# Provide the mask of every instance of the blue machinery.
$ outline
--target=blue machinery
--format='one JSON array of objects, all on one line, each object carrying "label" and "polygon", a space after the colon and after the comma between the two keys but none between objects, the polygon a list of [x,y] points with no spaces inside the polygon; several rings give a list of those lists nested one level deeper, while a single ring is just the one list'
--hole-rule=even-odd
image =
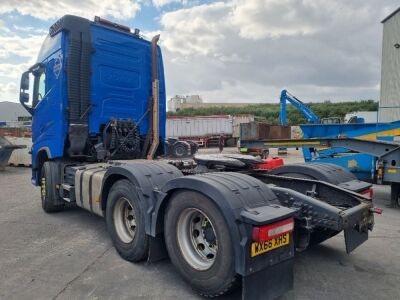
[{"label": "blue machinery", "polygon": [[289,102],[294,106],[300,111],[303,113],[307,121],[313,123],[320,123],[320,118],[306,105],[300,100],[291,94],[286,90],[282,90],[281,92],[280,103],[280,118],[281,124],[282,126],[286,126],[287,122],[286,107],[286,102]]},{"label": "blue machinery", "polygon": [[[393,141],[395,136],[400,136],[400,121],[389,123],[364,123],[362,118],[357,119],[355,123],[340,123],[340,118],[325,118],[321,119],[305,104],[286,90],[282,90],[280,100],[280,113],[281,125],[286,125],[287,121],[286,106],[288,101],[295,107],[303,113],[307,121],[314,124],[308,124],[300,125],[303,135],[305,139],[316,138],[336,138],[341,137],[356,138],[370,140],[376,140]],[[376,165],[377,161],[376,157],[363,153],[355,153],[346,148],[332,147],[302,147],[305,162],[314,163],[332,163],[344,167],[356,175],[360,180],[369,181],[376,181]],[[261,142],[241,140],[241,147],[248,148],[256,147],[263,148],[267,147]],[[283,145],[277,146],[278,149],[282,149]]]},{"label": "blue machinery", "polygon": [[[341,123],[341,119],[338,117],[319,118],[308,106],[296,97],[288,92],[287,90],[282,90],[280,98],[280,119],[282,127],[287,125],[287,120],[286,105],[288,101],[303,114],[308,122],[316,124],[337,124]],[[364,123],[364,118],[357,118],[351,119],[351,122],[360,123]]]},{"label": "blue machinery", "polygon": [[[341,137],[356,138],[370,140],[376,140],[393,141],[395,136],[400,136],[400,121],[389,123],[375,123],[353,124],[308,124],[300,125],[303,135],[305,139],[314,138],[336,138]],[[369,181],[375,181],[376,177],[376,157],[363,153],[355,153],[346,148],[340,147],[326,148],[328,147],[303,147],[303,154],[305,162],[331,163],[345,167],[357,176],[360,180]]]}]

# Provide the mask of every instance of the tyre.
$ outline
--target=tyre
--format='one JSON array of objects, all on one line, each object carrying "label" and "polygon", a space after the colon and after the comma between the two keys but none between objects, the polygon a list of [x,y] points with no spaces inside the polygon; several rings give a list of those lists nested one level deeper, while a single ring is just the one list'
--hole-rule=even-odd
[{"label": "tyre", "polygon": [[115,248],[122,258],[129,261],[136,262],[141,261],[147,258],[149,247],[149,242],[148,237],[145,232],[145,212],[141,209],[135,187],[133,185],[130,181],[124,179],[116,182],[112,187],[107,198],[106,213],[106,218],[107,228]]},{"label": "tyre", "polygon": [[56,187],[56,185],[60,184],[60,173],[59,166],[56,162],[52,161],[46,161],[43,165],[41,170],[40,181],[40,187],[42,208],[46,213],[50,213],[60,211],[64,209],[65,205],[62,200]]},{"label": "tyre", "polygon": [[191,153],[190,153],[192,156],[198,152],[199,145],[196,142],[190,141],[187,142],[190,144],[191,149]]},{"label": "tyre", "polygon": [[178,141],[173,145],[173,149],[172,152],[174,157],[178,158],[182,158],[188,156],[188,144],[185,142]]},{"label": "tyre", "polygon": [[180,191],[173,195],[166,210],[164,224],[166,246],[171,260],[174,265],[179,271],[185,280],[201,295],[210,297],[217,296],[224,294],[231,290],[235,287],[237,280],[234,263],[234,252],[229,229],[225,220],[220,211],[212,201],[207,197],[197,192],[189,191]]}]

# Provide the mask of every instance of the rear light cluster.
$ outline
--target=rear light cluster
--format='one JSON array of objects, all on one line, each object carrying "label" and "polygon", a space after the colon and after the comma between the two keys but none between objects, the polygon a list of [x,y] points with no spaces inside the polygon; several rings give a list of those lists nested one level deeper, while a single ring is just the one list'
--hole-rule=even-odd
[{"label": "rear light cluster", "polygon": [[359,193],[370,198],[371,200],[373,196],[373,189],[371,188],[369,188],[360,192]]},{"label": "rear light cluster", "polygon": [[252,238],[254,242],[263,242],[293,231],[294,227],[294,220],[293,218],[289,218],[275,223],[259,227],[254,227],[252,233]]},{"label": "rear light cluster", "polygon": [[383,210],[382,209],[377,207],[372,207],[374,208],[370,208],[369,211],[373,213],[381,215],[383,212]]}]

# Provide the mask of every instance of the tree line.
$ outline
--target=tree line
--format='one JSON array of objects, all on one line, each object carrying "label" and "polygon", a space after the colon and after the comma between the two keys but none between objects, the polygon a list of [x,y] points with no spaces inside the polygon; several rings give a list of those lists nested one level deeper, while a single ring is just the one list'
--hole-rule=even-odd
[{"label": "tree line", "polygon": [[[201,108],[195,109],[191,108],[181,110],[177,112],[168,112],[168,116],[182,116],[205,115],[209,115],[228,114],[232,115],[239,114],[254,114],[257,121],[264,121],[273,124],[280,124],[280,107],[279,102],[275,104],[249,104],[248,106],[240,107],[219,107]],[[347,113],[361,111],[378,111],[378,102],[371,100],[360,100],[362,101],[338,102],[334,102],[328,101],[316,103],[308,103],[307,105],[319,118],[336,117],[344,118]],[[288,103],[287,106],[287,117],[288,125],[296,125],[306,123],[306,120],[301,112]]]}]

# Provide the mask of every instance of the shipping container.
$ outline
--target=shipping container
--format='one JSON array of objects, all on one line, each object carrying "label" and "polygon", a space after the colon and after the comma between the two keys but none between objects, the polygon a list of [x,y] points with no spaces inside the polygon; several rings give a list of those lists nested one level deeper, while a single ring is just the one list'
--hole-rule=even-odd
[{"label": "shipping container", "polygon": [[287,139],[291,137],[291,126],[272,125],[267,123],[259,122],[252,122],[248,123],[242,123],[240,126],[240,140],[252,140],[273,139]]},{"label": "shipping container", "polygon": [[241,115],[233,115],[233,131],[232,136],[235,138],[239,138],[240,136],[240,124],[254,122],[254,115],[248,114],[243,114]]}]

